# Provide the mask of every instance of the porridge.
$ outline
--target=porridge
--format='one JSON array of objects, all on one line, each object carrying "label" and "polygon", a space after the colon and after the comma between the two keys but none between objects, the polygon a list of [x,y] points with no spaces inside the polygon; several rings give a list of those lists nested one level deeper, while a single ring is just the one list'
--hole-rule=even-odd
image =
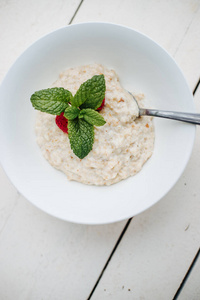
[{"label": "porridge", "polygon": [[[62,87],[68,90],[74,95],[82,83],[89,79],[95,75],[104,74],[106,83],[105,104],[100,113],[105,118],[106,124],[100,127],[94,127],[94,142],[92,150],[85,158],[81,159],[76,156],[71,149],[68,135],[60,130],[55,123],[55,116],[42,112],[37,112],[35,129],[36,129],[37,142],[41,149],[42,153],[52,166],[65,173],[68,179],[78,181],[85,184],[102,185],[110,185],[135,174],[140,171],[144,163],[151,157],[154,146],[154,129],[151,117],[143,117],[137,118],[138,114],[138,109],[136,104],[128,92],[123,89],[115,72],[97,64],[90,65],[79,67],[69,69],[60,74],[59,78],[53,85],[53,87]],[[135,95],[138,101],[140,106],[143,106],[144,96],[142,95]]]}]

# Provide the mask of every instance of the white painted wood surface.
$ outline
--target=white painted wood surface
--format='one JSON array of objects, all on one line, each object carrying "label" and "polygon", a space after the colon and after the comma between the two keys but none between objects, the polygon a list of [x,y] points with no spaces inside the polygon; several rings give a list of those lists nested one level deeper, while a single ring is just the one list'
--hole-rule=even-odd
[{"label": "white painted wood surface", "polygon": [[[34,207],[18,193],[7,178],[2,169],[0,169],[0,299],[32,299],[86,299],[92,290],[124,226],[127,221],[101,226],[83,226],[60,221],[45,214]],[[200,143],[200,129],[198,128],[195,146],[189,163],[181,178],[169,194],[153,207],[132,220],[95,290],[90,299],[172,299],[183,279],[199,247],[200,235],[200,223],[199,219],[200,207],[200,179],[199,175],[200,165],[199,153]],[[75,17],[73,22],[104,21],[117,23],[131,27],[148,35],[154,39],[164,47],[173,55],[183,71],[193,91],[197,83],[200,75],[200,1],[194,0],[175,1],[141,0],[84,0],[81,5]],[[58,1],[48,0],[9,0],[1,0],[0,5],[0,35],[1,41],[0,54],[0,81],[20,53],[35,40],[47,33],[69,23],[79,5],[79,0]],[[195,289],[198,285],[200,275],[199,262],[192,272],[187,282],[180,293],[180,299],[199,299],[199,289]],[[198,112],[200,112],[200,87],[196,91],[195,99]]]},{"label": "white painted wood surface", "polygon": [[60,0],[56,1],[50,0],[0,0],[0,25],[1,47],[0,51],[1,55],[0,81],[11,65],[22,52],[35,41],[44,35],[50,32],[66,25],[69,23],[79,4],[80,0],[70,0],[64,1]]},{"label": "white painted wood surface", "polygon": [[197,81],[200,77],[200,36],[199,32],[200,24],[200,9],[199,7],[197,11],[196,11],[194,16],[186,31],[178,48],[174,56],[177,62],[181,68],[187,80],[189,85],[193,91]]}]

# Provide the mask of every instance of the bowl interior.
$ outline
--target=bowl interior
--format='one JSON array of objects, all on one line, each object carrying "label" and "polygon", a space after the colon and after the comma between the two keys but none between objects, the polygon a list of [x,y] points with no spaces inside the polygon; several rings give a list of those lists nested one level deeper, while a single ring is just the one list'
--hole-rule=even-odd
[{"label": "bowl interior", "polygon": [[35,205],[46,212],[62,219],[80,223],[95,224],[114,222],[133,216],[143,211],[158,201],[171,189],[182,173],[190,156],[194,140],[195,126],[179,122],[160,119],[154,119],[156,137],[154,154],[137,175],[112,186],[106,187],[87,186],[76,182],[71,182],[66,179],[65,175],[51,167],[43,157],[35,141],[34,124],[35,113],[29,100],[32,93],[37,90],[49,87],[57,78],[60,72],[70,67],[92,63],[100,63],[115,70],[119,76],[122,84],[126,89],[137,93],[142,91],[153,108],[193,112],[194,110],[193,98],[184,77],[174,61],[164,50],[149,38],[131,29],[113,24],[97,23],[88,23],[69,26],[53,32],[37,41],[22,54],[11,68],[1,85],[0,94],[0,135],[2,142],[2,146],[0,150],[0,160],[11,181],[24,196]]}]

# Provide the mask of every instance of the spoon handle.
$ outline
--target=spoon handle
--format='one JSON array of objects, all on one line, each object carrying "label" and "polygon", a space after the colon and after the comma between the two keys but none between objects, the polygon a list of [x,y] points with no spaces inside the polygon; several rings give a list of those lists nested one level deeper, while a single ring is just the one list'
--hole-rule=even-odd
[{"label": "spoon handle", "polygon": [[200,114],[190,113],[179,112],[167,111],[150,109],[146,109],[140,108],[139,111],[139,115],[142,116],[146,115],[151,116],[165,118],[176,120],[190,123],[200,125]]}]

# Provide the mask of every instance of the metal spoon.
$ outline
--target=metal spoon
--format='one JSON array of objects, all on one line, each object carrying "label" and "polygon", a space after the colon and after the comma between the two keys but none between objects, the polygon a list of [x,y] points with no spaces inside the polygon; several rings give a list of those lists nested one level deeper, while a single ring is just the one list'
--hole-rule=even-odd
[{"label": "metal spoon", "polygon": [[129,92],[129,93],[133,98],[135,101],[138,107],[139,112],[139,116],[151,116],[165,118],[171,119],[179,121],[188,122],[188,123],[200,125],[200,114],[190,113],[179,112],[173,111],[168,111],[158,110],[152,109],[140,108],[137,101],[133,95]]}]

